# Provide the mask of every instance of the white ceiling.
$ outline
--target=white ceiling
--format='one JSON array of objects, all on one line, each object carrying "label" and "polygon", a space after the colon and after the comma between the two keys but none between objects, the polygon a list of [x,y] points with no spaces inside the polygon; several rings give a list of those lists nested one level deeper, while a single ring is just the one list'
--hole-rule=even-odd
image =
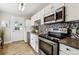
[{"label": "white ceiling", "polygon": [[19,4],[17,3],[0,3],[0,11],[3,12],[9,13],[14,15],[23,16],[31,17],[32,15],[39,11],[43,8],[49,4],[50,3],[26,3],[25,8],[25,10],[23,12],[18,10],[18,8]]}]

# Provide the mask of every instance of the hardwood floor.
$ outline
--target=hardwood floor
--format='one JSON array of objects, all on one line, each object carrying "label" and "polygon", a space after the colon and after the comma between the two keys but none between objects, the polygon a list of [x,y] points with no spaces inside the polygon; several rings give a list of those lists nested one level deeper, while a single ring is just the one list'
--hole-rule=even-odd
[{"label": "hardwood floor", "polygon": [[34,51],[32,49],[28,44],[23,41],[16,41],[18,42],[9,43],[4,45],[4,49],[0,49],[0,55],[35,55]]}]

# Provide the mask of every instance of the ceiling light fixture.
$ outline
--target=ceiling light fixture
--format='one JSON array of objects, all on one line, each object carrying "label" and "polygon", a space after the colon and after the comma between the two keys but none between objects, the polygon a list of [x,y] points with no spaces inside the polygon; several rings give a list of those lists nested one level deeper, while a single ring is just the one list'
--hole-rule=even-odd
[{"label": "ceiling light fixture", "polygon": [[25,7],[25,3],[19,3],[19,9],[20,11],[24,11]]}]

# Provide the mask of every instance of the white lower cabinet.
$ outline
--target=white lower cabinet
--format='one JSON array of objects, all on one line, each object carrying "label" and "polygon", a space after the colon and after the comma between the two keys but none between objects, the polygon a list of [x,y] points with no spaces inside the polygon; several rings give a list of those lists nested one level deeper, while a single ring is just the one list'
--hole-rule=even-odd
[{"label": "white lower cabinet", "polygon": [[39,49],[38,48],[39,44],[38,37],[39,36],[35,35],[35,50],[37,53]]},{"label": "white lower cabinet", "polygon": [[38,53],[38,43],[39,45],[38,39],[38,35],[31,33],[30,36],[31,36],[30,40],[30,44],[33,49]]},{"label": "white lower cabinet", "polygon": [[62,54],[69,55],[79,55],[79,50],[71,47],[69,46],[63,45],[65,44],[60,44],[60,52],[59,50],[60,55],[64,55]]},{"label": "white lower cabinet", "polygon": [[30,34],[30,44],[33,49],[33,34]]}]

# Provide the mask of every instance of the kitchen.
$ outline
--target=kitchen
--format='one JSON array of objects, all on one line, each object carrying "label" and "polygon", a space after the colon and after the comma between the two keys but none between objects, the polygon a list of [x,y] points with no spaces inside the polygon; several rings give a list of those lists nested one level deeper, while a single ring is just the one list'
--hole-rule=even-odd
[{"label": "kitchen", "polygon": [[[1,25],[2,26],[6,28],[5,33],[6,33],[3,41],[3,37],[2,39],[2,48],[4,49],[5,44],[14,42],[24,40],[24,42],[30,46],[33,51],[34,51],[35,55],[79,55],[79,15],[78,17],[79,13],[78,14],[79,7],[79,3],[41,3],[33,4],[31,5],[29,4],[31,4],[32,3],[28,4],[28,5],[30,5],[30,6],[34,5],[32,8],[36,6],[37,5],[38,5],[36,9],[40,8],[39,9],[41,10],[37,10],[39,11],[32,13],[31,11],[31,16],[26,17],[26,15],[23,19],[23,17],[17,17],[5,14],[2,14],[0,17],[2,18],[1,21],[2,22]],[[21,3],[21,6],[24,6],[24,3]],[[7,38],[8,42],[5,42]],[[28,6],[25,8],[29,7],[28,8],[30,7]],[[29,51],[28,54],[26,55],[29,55]],[[6,18],[7,20],[7,21],[5,20]],[[26,2],[26,6],[27,4]],[[21,14],[20,16],[22,16]],[[11,19],[8,19],[9,18]],[[21,20],[22,19],[24,20]],[[4,24],[5,23],[7,24]],[[9,40],[10,39],[12,40]]]},{"label": "kitchen", "polygon": [[[32,15],[31,20],[35,20],[35,21],[40,19],[39,32],[39,38],[38,36],[39,44],[38,42],[39,46],[38,51],[35,49],[38,53],[39,50],[39,54],[44,55],[79,55],[79,48],[78,50],[79,45],[78,42],[79,42],[78,38],[79,40],[78,29],[79,28],[78,21],[79,17],[78,16],[79,12],[78,14],[79,4],[77,3],[57,3],[59,4],[55,3],[51,3],[53,4],[50,4],[40,11],[33,16]],[[31,43],[30,43],[31,45],[33,44]],[[37,44],[37,41],[36,42]]]}]

